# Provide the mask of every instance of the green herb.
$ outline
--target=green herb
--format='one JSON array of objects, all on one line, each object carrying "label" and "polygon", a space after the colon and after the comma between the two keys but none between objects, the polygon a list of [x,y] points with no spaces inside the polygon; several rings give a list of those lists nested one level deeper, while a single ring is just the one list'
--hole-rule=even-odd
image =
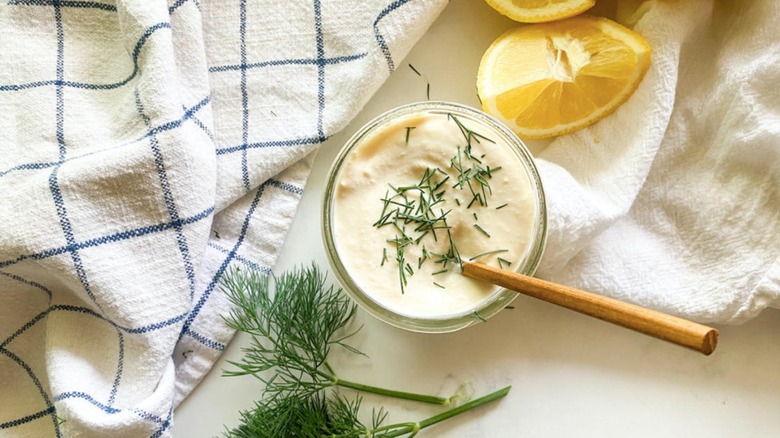
[{"label": "green herb", "polygon": [[[396,261],[398,264],[399,279],[401,287],[401,293],[404,294],[404,288],[407,284],[407,281],[405,268],[408,264],[405,258],[405,247],[412,243],[412,239],[405,235],[403,231],[399,229],[401,232],[402,236],[395,236],[397,238],[387,241],[396,244]],[[395,224],[397,228],[397,224]]]},{"label": "green herb", "polygon": [[[455,121],[467,142],[466,146],[462,148],[458,146],[456,155],[451,158],[449,166],[457,172],[457,182],[451,187],[463,190],[467,188],[472,195],[472,199],[466,208],[470,208],[475,201],[479,201],[480,206],[487,206],[488,195],[492,195],[492,190],[488,180],[492,178],[493,171],[500,170],[500,167],[491,169],[489,166],[484,166],[481,160],[472,155],[471,151],[472,149],[471,141],[475,139],[478,143],[480,138],[490,140],[480,134],[467,130],[457,118],[450,114],[449,117]],[[466,160],[464,165],[464,156]]]},{"label": "green herb", "polygon": [[501,257],[497,257],[497,260],[499,264],[499,267],[503,269],[505,264],[508,267],[512,265],[513,264],[509,261]]},{"label": "green herb", "polygon": [[334,394],[328,397],[317,394],[306,398],[286,398],[274,403],[257,403],[253,409],[241,413],[241,425],[224,433],[227,438],[316,438],[324,437],[335,438],[352,438],[371,437],[375,438],[414,437],[422,430],[439,423],[506,396],[512,387],[508,386],[499,390],[418,422],[402,422],[391,424],[384,424],[389,414],[383,408],[373,409],[370,424],[366,425],[359,419],[362,402],[361,397],[351,400],[340,394]]},{"label": "green herb", "polygon": [[506,203],[501,205],[497,207],[496,206],[496,210],[501,209],[507,206],[508,204]]},{"label": "green herb", "polygon": [[383,248],[383,256],[379,267],[384,266],[384,263],[388,260],[387,253],[387,248]]},{"label": "green herb", "polygon": [[471,141],[474,140],[478,143],[480,143],[480,140],[485,140],[491,143],[495,144],[495,141],[483,135],[471,130],[464,125],[454,114],[449,113],[447,117],[454,121],[460,130],[464,137],[466,141],[467,146],[471,147]]},{"label": "green herb", "polygon": [[[396,260],[398,268],[401,292],[405,294],[405,288],[408,283],[407,276],[413,275],[413,269],[406,259],[406,248],[410,245],[419,245],[422,239],[430,234],[434,241],[439,241],[439,231],[444,232],[451,247],[445,255],[437,255],[439,260],[444,259],[448,260],[459,257],[457,249],[452,247],[454,244],[449,226],[446,219],[451,210],[446,211],[440,208],[435,208],[444,201],[444,193],[441,189],[450,178],[448,174],[439,168],[426,168],[418,183],[406,186],[395,186],[388,184],[393,194],[388,191],[382,200],[383,205],[379,220],[374,223],[374,227],[380,228],[386,225],[392,225],[398,232],[395,237],[387,242],[394,244],[396,248]],[[433,255],[423,246],[423,256],[418,258],[418,270]],[[394,205],[398,208],[389,208]]]},{"label": "green herb", "polygon": [[477,311],[474,311],[472,314],[473,317],[481,321],[482,322],[486,322],[486,319],[480,315]]},{"label": "green herb", "polygon": [[[354,353],[361,353],[343,342],[358,330],[338,336],[347,326],[356,311],[356,306],[337,289],[325,287],[325,279],[316,266],[284,274],[275,278],[273,296],[270,292],[269,278],[255,270],[231,271],[223,277],[223,288],[234,307],[226,319],[228,326],[252,336],[250,345],[244,348],[244,359],[238,362],[229,361],[238,369],[224,372],[229,376],[253,375],[265,383],[265,394],[272,399],[288,395],[313,394],[327,387],[340,386],[385,395],[432,403],[445,404],[448,400],[444,398],[386,390],[340,379],[325,361],[332,346],[340,346]],[[273,370],[274,374],[269,378],[260,373]]]},{"label": "green herb", "polygon": [[408,145],[409,143],[410,134],[411,130],[415,129],[415,127],[411,126],[413,127],[406,127],[405,144]]},{"label": "green herb", "polygon": [[230,438],[365,437],[412,437],[425,428],[505,396],[510,386],[418,422],[407,422],[385,425],[388,413],[382,408],[373,410],[369,425],[360,421],[361,397],[352,400],[332,390],[341,387],[387,396],[443,405],[453,405],[460,397],[458,393],[449,398],[445,398],[386,389],[341,379],[326,361],[332,347],[340,346],[355,354],[363,354],[344,342],[357,331],[348,329],[357,308],[340,291],[325,285],[325,278],[313,264],[310,268],[297,270],[274,277],[272,293],[269,277],[253,269],[229,271],[222,279],[222,287],[234,307],[225,320],[233,328],[249,335],[249,345],[243,348],[244,357],[239,361],[229,361],[238,369],[224,372],[229,376],[252,375],[265,383],[261,399],[250,409],[241,412],[240,425],[223,433]]},{"label": "green herb", "polygon": [[477,255],[473,257],[470,258],[469,261],[473,261],[484,256],[485,256],[498,253],[508,252],[508,250],[506,249],[500,249],[498,250],[488,251]]},{"label": "green herb", "polygon": [[430,100],[430,87],[431,87],[430,83],[427,78],[418,71],[413,65],[409,64],[408,64],[411,70],[418,76],[423,78],[426,82],[426,92],[427,100]]},{"label": "green herb", "polygon": [[474,227],[484,234],[486,236],[489,238],[491,237],[489,233],[485,231],[482,227],[477,224],[474,224]]},{"label": "green herb", "polygon": [[446,289],[445,287],[440,284],[436,282],[433,282],[434,285],[440,288],[445,289]]},{"label": "green herb", "polygon": [[484,204],[482,201],[482,199],[481,194],[478,193],[477,192],[469,203],[466,208],[470,208],[475,201],[479,200],[479,204],[484,206]]},{"label": "green herb", "polygon": [[[408,276],[415,274],[413,269],[406,259],[406,250],[412,245],[418,245],[427,237],[439,242],[443,233],[448,247],[443,248],[443,253],[429,253],[424,249],[423,256],[417,256],[417,270],[422,269],[424,263],[430,259],[443,266],[439,272],[446,271],[450,263],[462,265],[459,252],[452,236],[452,231],[447,222],[447,217],[451,210],[444,211],[439,205],[447,200],[448,181],[452,177],[455,181],[449,183],[449,189],[467,190],[471,197],[465,207],[470,210],[473,206],[488,207],[488,200],[492,195],[490,180],[495,172],[501,169],[500,166],[492,168],[483,162],[484,154],[478,157],[474,154],[473,147],[475,143],[489,142],[494,144],[493,140],[468,128],[456,115],[448,113],[447,118],[455,124],[465,140],[465,145],[457,145],[456,152],[450,159],[449,173],[437,167],[426,168],[416,184],[399,186],[387,185],[390,189],[381,200],[383,204],[379,217],[373,226],[379,228],[389,225],[395,228],[397,232],[394,238],[386,241],[395,245],[399,283],[402,295],[408,283]],[[475,222],[474,227],[487,237],[492,237],[485,229]],[[405,134],[405,141],[408,146],[411,131],[415,127],[407,126]],[[462,208],[460,197],[453,197],[455,204]],[[422,75],[410,64],[410,68],[421,77]],[[479,220],[477,213],[472,212],[475,221]]]}]

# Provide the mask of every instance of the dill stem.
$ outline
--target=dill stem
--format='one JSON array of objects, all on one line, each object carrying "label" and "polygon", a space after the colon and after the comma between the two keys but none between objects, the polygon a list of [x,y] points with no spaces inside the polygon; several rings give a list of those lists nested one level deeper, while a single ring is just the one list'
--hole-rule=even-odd
[{"label": "dill stem", "polygon": [[504,388],[487,395],[471,401],[421,421],[417,423],[418,428],[414,428],[411,430],[405,429],[391,432],[385,435],[387,438],[400,436],[411,432],[423,429],[468,411],[485,404],[506,396],[512,386],[508,386]]},{"label": "dill stem", "polygon": [[335,385],[356,390],[380,395],[409,400],[441,405],[445,405],[449,403],[451,399],[434,396],[400,391],[399,391],[382,388],[349,381],[336,378],[331,379]]}]

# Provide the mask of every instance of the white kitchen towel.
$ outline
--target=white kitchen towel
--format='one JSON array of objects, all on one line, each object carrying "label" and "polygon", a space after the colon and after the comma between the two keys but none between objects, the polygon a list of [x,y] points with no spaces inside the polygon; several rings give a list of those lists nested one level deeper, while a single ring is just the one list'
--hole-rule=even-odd
[{"label": "white kitchen towel", "polygon": [[558,138],[540,155],[539,166],[548,197],[550,212],[549,244],[538,275],[700,321],[728,323],[741,323],[768,307],[780,307],[780,93],[780,4],[774,0],[748,1],[634,1],[635,10],[618,3],[618,17],[645,37],[653,49],[651,69],[634,95],[612,115],[588,129]]},{"label": "white kitchen towel", "polygon": [[218,288],[220,277],[230,265],[250,265],[267,272],[273,266],[305,184],[314,150],[329,136],[341,129],[359,110],[445,6],[445,0],[381,0],[365,1],[155,0],[133,1],[12,0],[0,2],[0,437],[158,437],[171,435],[173,408],[207,372],[233,335],[220,318],[227,303]]}]

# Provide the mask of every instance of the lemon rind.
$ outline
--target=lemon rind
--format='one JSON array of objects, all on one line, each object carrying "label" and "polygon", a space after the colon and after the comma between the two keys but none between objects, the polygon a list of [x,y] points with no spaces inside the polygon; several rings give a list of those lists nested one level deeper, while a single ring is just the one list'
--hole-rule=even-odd
[{"label": "lemon rind", "polygon": [[595,0],[570,1],[574,6],[559,8],[549,6],[541,8],[525,8],[517,6],[509,6],[504,2],[497,0],[485,0],[491,7],[503,15],[515,21],[523,23],[540,23],[554,21],[569,18],[585,12],[594,6],[596,2]]}]

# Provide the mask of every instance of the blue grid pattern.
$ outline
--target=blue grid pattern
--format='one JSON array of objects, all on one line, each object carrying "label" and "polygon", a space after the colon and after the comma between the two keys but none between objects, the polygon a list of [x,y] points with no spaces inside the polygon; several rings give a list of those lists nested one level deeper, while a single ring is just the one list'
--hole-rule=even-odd
[{"label": "blue grid pattern", "polygon": [[[166,18],[140,15],[139,24],[144,23],[127,54],[133,68],[107,82],[87,82],[70,80],[68,58],[75,56],[65,45],[73,29],[70,19],[116,20],[117,6],[110,2],[67,0],[9,0],[8,7],[51,11],[55,59],[49,60],[53,74],[32,80],[0,81],[0,98],[6,93],[25,93],[35,90],[50,90],[53,96],[52,131],[39,134],[52,139],[56,157],[7,164],[0,158],[0,188],[17,180],[46,175],[45,189],[53,208],[51,217],[59,233],[48,240],[52,244],[21,246],[9,252],[0,246],[0,300],[6,291],[34,289],[48,304],[0,339],[0,356],[9,359],[30,380],[42,404],[40,409],[0,421],[0,431],[36,424],[40,435],[61,437],[72,422],[63,423],[57,405],[79,401],[70,410],[82,410],[86,415],[132,413],[139,421],[138,430],[152,437],[168,436],[173,423],[173,398],[154,412],[128,405],[121,388],[133,372],[127,348],[130,342],[140,342],[151,334],[175,341],[174,360],[178,366],[177,377],[189,373],[185,350],[215,361],[230,337],[212,327],[219,318],[219,303],[213,294],[229,265],[239,264],[270,273],[274,255],[260,257],[252,242],[246,241],[250,227],[262,231],[280,200],[290,199],[289,208],[301,197],[308,169],[288,163],[289,169],[273,178],[258,176],[255,165],[262,156],[279,148],[294,150],[301,158],[333,134],[325,122],[332,71],[359,62],[376,65],[371,45],[362,44],[352,53],[329,53],[327,34],[329,30],[321,0],[305,0],[311,7],[310,24],[315,33],[310,55],[275,59],[256,59],[250,41],[255,37],[251,13],[258,7],[249,0],[236,0],[238,60],[211,65],[202,73],[217,79],[238,71],[238,82],[222,86],[237,86],[240,99],[229,104],[240,109],[240,142],[236,143],[212,125],[214,95],[207,88],[189,91],[189,98],[173,110],[161,108],[144,84],[148,53],[172,41],[171,34],[177,32],[177,15],[199,14],[204,5],[198,0],[169,1]],[[129,324],[117,322],[115,298],[103,294],[105,285],[89,254],[99,251],[106,254],[130,242],[170,242],[177,253],[170,261],[189,297],[189,309],[173,310],[165,317]],[[116,154],[134,153],[144,145],[143,159],[153,171],[157,197],[149,200],[158,210],[147,223],[122,223],[117,227],[84,227],[78,214],[80,205],[72,195],[74,171]],[[111,376],[105,391],[86,382],[80,387],[57,392],[40,374],[45,368],[16,353],[14,346],[26,341],[50,321],[52,314],[72,325],[88,319],[105,323],[108,330],[99,336],[114,340],[117,354],[107,362]],[[268,139],[252,122],[257,86],[280,68],[316,68],[312,83],[316,102],[313,130]],[[137,128],[125,141],[88,148],[73,143],[66,128],[79,121],[72,93],[99,93],[108,90],[127,90],[132,94]],[[219,177],[236,180],[241,191],[216,192],[219,202],[185,204],[180,178],[182,162],[172,154],[171,138],[201,138],[212,145],[217,166],[230,166],[233,154],[240,153],[237,171]],[[387,68],[383,76],[394,69],[393,55],[379,24],[410,0],[400,0],[377,6],[365,23],[366,35],[375,42]],[[72,281],[67,289],[48,275],[38,278],[35,271],[63,265],[72,267]],[[236,232],[228,238],[203,239],[199,230],[207,230],[212,220]],[[201,265],[203,250],[212,262]]]}]

